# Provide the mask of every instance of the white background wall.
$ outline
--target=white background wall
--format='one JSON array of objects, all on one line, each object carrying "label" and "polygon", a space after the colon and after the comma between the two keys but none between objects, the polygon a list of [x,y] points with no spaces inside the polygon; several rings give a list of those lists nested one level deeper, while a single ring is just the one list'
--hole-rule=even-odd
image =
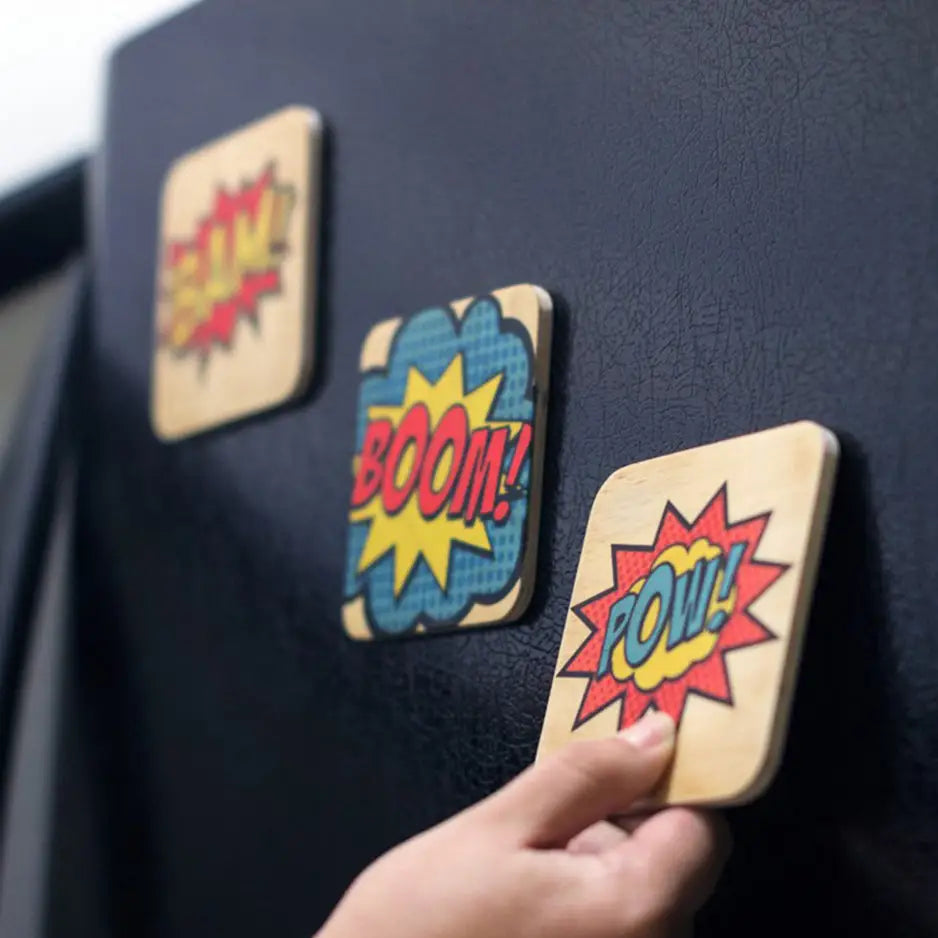
[{"label": "white background wall", "polygon": [[0,197],[47,170],[93,147],[99,132],[105,62],[109,52],[117,42],[193,2],[189,0],[0,0]]}]

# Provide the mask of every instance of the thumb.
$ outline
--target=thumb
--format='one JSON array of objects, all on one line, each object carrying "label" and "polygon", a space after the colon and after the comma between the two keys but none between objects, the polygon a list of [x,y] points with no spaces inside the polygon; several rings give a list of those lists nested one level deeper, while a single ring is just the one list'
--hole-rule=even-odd
[{"label": "thumb", "polygon": [[666,768],[673,752],[675,725],[669,716],[652,710],[640,721],[615,737],[599,740],[573,743],[524,772],[478,807],[492,820],[532,847],[565,846],[570,839],[592,824],[628,810],[635,800],[650,792]]}]

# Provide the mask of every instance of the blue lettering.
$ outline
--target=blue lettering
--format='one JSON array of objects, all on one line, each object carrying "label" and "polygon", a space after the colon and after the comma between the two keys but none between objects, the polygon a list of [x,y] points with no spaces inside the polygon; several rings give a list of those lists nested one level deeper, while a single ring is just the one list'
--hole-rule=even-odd
[{"label": "blue lettering", "polygon": [[[664,563],[656,567],[648,576],[640,592],[627,622],[625,636],[625,659],[633,670],[641,666],[651,654],[670,615],[672,598],[674,590],[674,571],[670,564]],[[656,598],[661,600],[655,624],[649,636],[643,640],[641,636],[642,625],[649,607]]]},{"label": "blue lettering", "polygon": [[691,635],[697,635],[703,628],[710,595],[709,590],[704,590],[704,571],[708,565],[705,560],[699,560],[691,570],[679,576],[676,581],[671,625],[668,632],[667,649],[671,650]]},{"label": "blue lettering", "polygon": [[716,579],[720,564],[720,556],[707,560],[704,574],[702,578],[701,594],[705,599],[703,607],[703,617],[693,623],[693,627],[688,628],[685,638],[689,640],[702,632],[704,625],[706,612],[715,588]]},{"label": "blue lettering", "polygon": [[[718,610],[706,621],[707,611],[714,596],[719,603],[726,603],[731,597],[737,574],[748,545],[745,541],[731,544],[723,565],[723,575],[718,591],[715,585],[723,556],[698,560],[691,569],[677,577],[671,564],[661,563],[650,572],[637,595],[630,593],[619,599],[611,608],[596,675],[600,678],[610,672],[612,652],[619,643],[623,643],[625,660],[632,670],[636,670],[648,660],[667,626],[667,647],[669,651],[701,634],[706,629],[711,632],[718,632],[729,620],[729,612]],[[654,623],[647,637],[642,637],[644,621],[655,599],[660,603]]]},{"label": "blue lettering", "polygon": [[597,670],[597,677],[601,677],[609,671],[611,653],[613,648],[623,636],[636,599],[635,594],[628,594],[615,603],[611,609],[609,615],[608,625]]}]

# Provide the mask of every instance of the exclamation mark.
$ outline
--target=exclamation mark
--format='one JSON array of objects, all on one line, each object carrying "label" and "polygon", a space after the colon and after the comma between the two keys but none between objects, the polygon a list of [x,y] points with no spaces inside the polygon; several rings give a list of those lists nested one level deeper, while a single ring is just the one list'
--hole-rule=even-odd
[{"label": "exclamation mark", "polygon": [[[505,487],[509,490],[516,486],[520,473],[529,449],[532,437],[532,429],[531,424],[525,423],[519,432],[514,452],[508,469],[505,475]],[[497,524],[506,520],[510,512],[510,499],[502,497],[497,504],[493,513],[493,517]]]},{"label": "exclamation mark", "polygon": [[739,542],[732,545],[728,553],[718,596],[718,601],[723,602],[729,599],[733,588],[740,563],[747,546],[747,542]]},{"label": "exclamation mark", "polygon": [[[747,542],[737,542],[732,545],[726,557],[726,561],[716,598],[717,602],[721,603],[730,599],[732,590],[735,584],[735,580],[742,558],[748,545]],[[707,624],[708,630],[714,632],[719,631],[729,618],[729,614],[723,610],[717,610],[711,617]]]}]

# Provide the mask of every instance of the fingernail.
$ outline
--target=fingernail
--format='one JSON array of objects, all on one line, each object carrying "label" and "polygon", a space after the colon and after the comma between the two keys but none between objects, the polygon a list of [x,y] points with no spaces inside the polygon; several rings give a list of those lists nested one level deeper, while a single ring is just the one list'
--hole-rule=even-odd
[{"label": "fingernail", "polygon": [[649,749],[671,743],[675,735],[675,724],[672,718],[666,714],[658,711],[650,711],[640,720],[620,733],[620,737],[634,747],[644,749]]}]

